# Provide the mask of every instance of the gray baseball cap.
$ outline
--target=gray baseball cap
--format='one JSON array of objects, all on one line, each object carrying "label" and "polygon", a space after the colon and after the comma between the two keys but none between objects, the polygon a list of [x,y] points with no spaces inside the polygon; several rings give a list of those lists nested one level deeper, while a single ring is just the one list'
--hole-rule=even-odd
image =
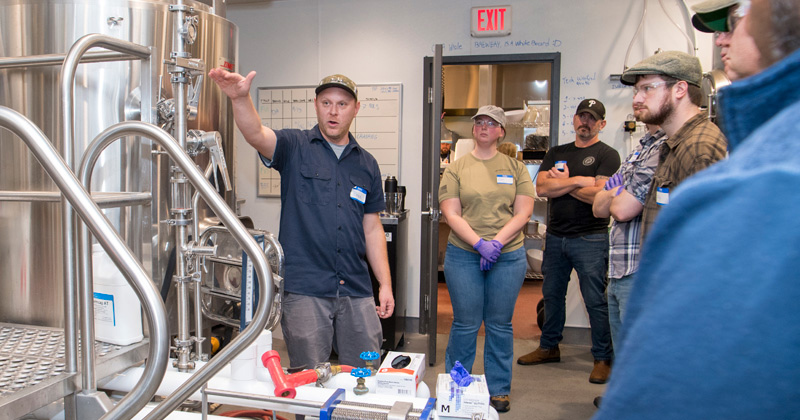
[{"label": "gray baseball cap", "polygon": [[672,77],[681,80],[699,87],[702,79],[702,68],[699,59],[696,57],[680,51],[665,51],[654,55],[641,61],[635,65],[624,71],[621,77],[621,82],[626,85],[635,85],[638,75],[663,75]]},{"label": "gray baseball cap", "polygon": [[504,111],[502,108],[492,105],[486,105],[479,108],[477,113],[472,117],[473,120],[480,116],[487,116],[499,123],[504,129],[506,126],[506,116]]},{"label": "gray baseball cap", "polygon": [[730,8],[739,4],[739,0],[708,0],[692,6],[692,9],[697,13],[692,16],[692,24],[699,31],[708,33],[715,32],[727,32],[731,30],[726,23]]}]

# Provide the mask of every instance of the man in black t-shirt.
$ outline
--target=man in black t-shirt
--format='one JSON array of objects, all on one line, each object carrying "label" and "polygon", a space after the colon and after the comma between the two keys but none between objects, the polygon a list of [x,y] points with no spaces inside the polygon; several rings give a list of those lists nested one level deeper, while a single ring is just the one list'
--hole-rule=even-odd
[{"label": "man in black t-shirt", "polygon": [[594,197],[620,166],[620,158],[617,151],[599,140],[598,134],[606,126],[604,105],[597,99],[586,99],[579,104],[572,122],[577,136],[575,142],[551,148],[543,159],[536,182],[537,195],[549,198],[549,215],[542,269],[544,276],[543,288],[545,318],[539,347],[534,351],[519,358],[518,364],[529,365],[561,361],[558,344],[561,340],[566,316],[565,304],[567,288],[572,270],[576,270],[591,325],[592,353],[595,360],[594,367],[589,379],[591,383],[606,383],[610,374],[613,354],[605,293],[609,244],[608,237],[609,218],[594,218],[592,207]]}]

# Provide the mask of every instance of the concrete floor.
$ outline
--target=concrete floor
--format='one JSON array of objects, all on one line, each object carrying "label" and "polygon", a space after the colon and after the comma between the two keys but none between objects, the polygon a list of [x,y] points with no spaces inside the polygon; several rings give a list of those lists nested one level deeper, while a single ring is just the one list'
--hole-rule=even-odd
[{"label": "concrete floor", "polygon": [[[562,362],[535,366],[522,366],[515,363],[512,374],[511,410],[500,415],[501,420],[525,419],[548,420],[574,420],[589,419],[594,413],[593,399],[604,392],[605,385],[590,384],[588,380],[593,364],[590,348],[589,329],[581,329],[567,328],[564,333],[564,339],[561,344]],[[449,335],[445,334],[437,334],[437,361],[434,366],[427,366],[424,381],[434,394],[438,373],[445,373],[444,364],[444,355]],[[416,334],[406,334],[405,344],[398,351],[424,353],[427,346],[427,336]],[[539,341],[515,339],[514,346],[515,358],[533,350]],[[478,336],[478,352],[473,373],[478,374],[483,373],[483,336]],[[285,344],[280,337],[280,332],[276,331],[273,347],[286,360]],[[215,415],[241,407],[222,406],[213,411]],[[292,414],[278,413],[288,419],[294,418]]]}]

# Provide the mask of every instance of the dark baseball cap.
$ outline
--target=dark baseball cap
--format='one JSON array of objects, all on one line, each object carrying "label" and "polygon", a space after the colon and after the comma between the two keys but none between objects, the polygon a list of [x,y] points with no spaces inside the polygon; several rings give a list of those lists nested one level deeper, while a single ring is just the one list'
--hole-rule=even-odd
[{"label": "dark baseball cap", "polygon": [[730,29],[727,24],[727,20],[730,8],[739,4],[739,0],[708,0],[692,6],[692,10],[696,12],[692,17],[692,24],[699,31],[708,33],[717,32],[728,32]]},{"label": "dark baseball cap", "polygon": [[596,99],[584,99],[578,106],[576,110],[575,115],[579,115],[581,113],[586,112],[592,115],[596,120],[600,121],[605,119],[606,112],[603,103]]},{"label": "dark baseball cap", "polygon": [[643,60],[624,71],[620,79],[621,83],[628,85],[635,85],[638,76],[643,75],[663,75],[675,78],[681,80],[699,87],[702,79],[702,68],[699,59],[696,57],[680,51],[665,51],[656,54]]},{"label": "dark baseball cap", "polygon": [[345,76],[340,74],[335,74],[326,77],[321,80],[315,91],[317,95],[324,90],[331,87],[337,87],[345,90],[353,96],[358,101],[357,90],[357,86],[352,80]]}]

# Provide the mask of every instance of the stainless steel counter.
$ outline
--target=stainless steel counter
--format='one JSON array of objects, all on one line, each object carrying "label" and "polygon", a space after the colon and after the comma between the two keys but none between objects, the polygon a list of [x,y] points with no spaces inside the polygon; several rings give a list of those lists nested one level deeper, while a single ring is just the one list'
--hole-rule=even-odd
[{"label": "stainless steel counter", "polygon": [[381,212],[380,217],[382,224],[387,225],[397,225],[401,220],[405,220],[408,216],[409,210],[406,209],[398,214],[390,214]]}]

